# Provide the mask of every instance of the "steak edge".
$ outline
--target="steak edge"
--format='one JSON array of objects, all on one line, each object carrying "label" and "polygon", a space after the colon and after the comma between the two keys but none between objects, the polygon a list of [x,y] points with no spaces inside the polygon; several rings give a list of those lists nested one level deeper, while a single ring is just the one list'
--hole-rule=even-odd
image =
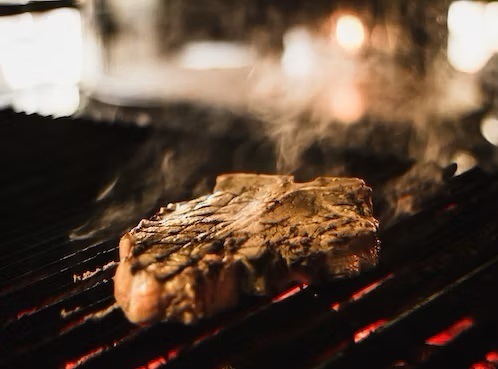
[{"label": "steak edge", "polygon": [[129,320],[136,323],[147,323],[163,320],[179,321],[188,324],[235,306],[242,295],[274,295],[286,289],[292,281],[307,283],[318,283],[336,278],[353,276],[376,265],[378,261],[379,245],[377,234],[378,224],[372,214],[371,190],[362,180],[354,178],[318,178],[311,182],[295,183],[292,176],[245,174],[227,174],[218,177],[213,193],[193,200],[167,205],[149,220],[145,219],[121,238],[119,246],[120,262],[114,278],[115,298]]}]

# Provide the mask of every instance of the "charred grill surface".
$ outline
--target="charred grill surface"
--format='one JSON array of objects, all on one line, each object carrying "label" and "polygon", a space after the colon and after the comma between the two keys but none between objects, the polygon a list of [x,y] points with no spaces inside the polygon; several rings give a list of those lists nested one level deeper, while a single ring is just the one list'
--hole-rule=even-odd
[{"label": "charred grill surface", "polygon": [[[2,238],[0,260],[0,368],[154,368],[259,369],[284,367],[289,369],[334,368],[496,368],[498,361],[498,297],[497,245],[498,235],[498,177],[477,169],[446,181],[443,191],[419,212],[379,232],[382,248],[377,267],[356,277],[301,289],[297,288],[272,300],[267,297],[246,299],[235,309],[192,325],[164,322],[145,327],[131,324],[114,302],[112,277],[117,268],[119,234],[108,234],[99,239],[69,240],[68,235],[86,219],[91,219],[99,202],[94,199],[144,137],[143,132],[130,127],[98,125],[80,120],[54,120],[0,111],[0,149],[4,179],[1,183]],[[264,170],[215,162],[213,172]],[[467,329],[453,338],[446,329],[463,321]],[[222,148],[232,150],[242,143],[228,140]],[[386,164],[371,169],[387,177]],[[374,184],[366,171],[353,173]],[[120,233],[140,220],[136,219],[121,229]],[[171,145],[182,136],[172,134]],[[182,199],[196,197],[184,191]],[[192,150],[191,136],[185,148]],[[398,175],[404,169],[394,165]],[[374,192],[383,184],[375,182]],[[181,198],[173,196],[161,203]]]},{"label": "charred grill surface", "polygon": [[160,319],[175,320],[187,323],[212,315],[235,305],[242,293],[249,295],[271,295],[283,291],[292,280],[307,283],[323,282],[332,278],[357,275],[360,271],[376,265],[378,257],[377,223],[372,214],[371,189],[361,180],[353,178],[318,178],[312,182],[294,183],[292,177],[248,174],[233,174],[218,177],[214,193],[191,201],[169,205],[149,220],[143,220],[120,240],[121,261],[115,276],[115,297],[132,322],[146,322]]}]

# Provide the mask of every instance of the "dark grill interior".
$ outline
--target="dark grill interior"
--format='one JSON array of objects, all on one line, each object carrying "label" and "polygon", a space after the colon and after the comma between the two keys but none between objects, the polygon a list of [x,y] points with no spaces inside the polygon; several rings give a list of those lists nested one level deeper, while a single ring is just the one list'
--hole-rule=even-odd
[{"label": "dark grill interior", "polygon": [[[69,240],[69,233],[94,215],[98,192],[134,154],[153,132],[149,129],[68,119],[55,120],[3,111],[0,115],[1,186],[0,319],[0,366],[6,368],[247,368],[495,368],[498,363],[498,177],[476,169],[453,178],[425,210],[383,230],[381,265],[371,272],[354,279],[334,282],[327,285],[294,287],[288,294],[275,299],[249,298],[238,308],[195,326],[164,323],[148,327],[132,326],[114,305],[112,278],[116,266],[118,237],[124,228],[92,240]],[[226,145],[237,148],[241,143],[236,138],[227,140]],[[231,169],[223,164],[214,167],[216,172]],[[130,219],[131,226],[138,219]]]}]

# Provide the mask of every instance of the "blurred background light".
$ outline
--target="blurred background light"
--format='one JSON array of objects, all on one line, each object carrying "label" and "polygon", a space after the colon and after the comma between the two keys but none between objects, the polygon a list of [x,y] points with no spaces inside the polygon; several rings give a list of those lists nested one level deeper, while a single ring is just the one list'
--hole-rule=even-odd
[{"label": "blurred background light", "polygon": [[498,119],[496,116],[492,115],[488,115],[482,120],[480,128],[481,128],[481,133],[486,140],[492,144],[496,146],[498,146]]},{"label": "blurred background light", "polygon": [[365,30],[362,22],[357,16],[351,15],[341,15],[337,20],[335,30],[336,39],[338,44],[346,50],[352,52],[358,51],[363,45],[365,40]]},{"label": "blurred background light", "polygon": [[344,83],[338,86],[333,86],[330,95],[330,111],[332,116],[341,123],[348,124],[354,123],[360,119],[363,115],[365,110],[364,101],[359,88],[352,82],[350,83]]},{"label": "blurred background light", "polygon": [[447,21],[449,33],[448,42],[448,61],[456,70],[467,73],[475,73],[482,69],[494,52],[498,50],[498,2],[492,2],[488,3],[476,1],[459,0],[452,3],[449,8]]},{"label": "blurred background light", "polygon": [[470,153],[466,151],[459,151],[453,156],[452,161],[453,162],[457,164],[457,169],[454,175],[457,176],[473,168],[477,165],[477,159]]},{"label": "blurred background light", "polygon": [[[65,115],[73,113],[76,108],[74,92],[80,80],[82,65],[82,34],[80,14],[76,9],[62,8],[42,13],[26,13],[18,15],[0,17],[0,34],[9,36],[0,38],[0,91],[9,95],[12,105],[17,110],[40,113],[48,115]],[[45,100],[54,93],[57,94],[58,102],[40,104],[41,99]],[[68,95],[60,94],[62,90],[67,91]],[[45,106],[41,110],[36,107]]]},{"label": "blurred background light", "polygon": [[281,60],[282,68],[286,74],[292,77],[308,77],[312,72],[316,64],[313,46],[313,39],[311,34],[303,27],[296,27],[288,30],[285,34],[283,38],[284,49]]}]

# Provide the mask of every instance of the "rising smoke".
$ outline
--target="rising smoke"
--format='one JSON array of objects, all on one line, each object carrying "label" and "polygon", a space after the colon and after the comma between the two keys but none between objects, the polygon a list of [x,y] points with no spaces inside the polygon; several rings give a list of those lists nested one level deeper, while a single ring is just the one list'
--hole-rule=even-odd
[{"label": "rising smoke", "polygon": [[[476,76],[456,72],[449,65],[445,54],[446,30],[444,7],[441,2],[433,7],[410,2],[411,6],[385,10],[382,17],[375,18],[363,8],[359,13],[364,16],[365,42],[354,50],[347,50],[336,42],[333,27],[338,17],[315,17],[312,22],[298,23],[295,19],[307,19],[272,10],[272,32],[282,35],[270,39],[261,32],[252,30],[253,38],[236,41],[254,46],[254,50],[246,53],[247,65],[228,70],[222,68],[189,70],[181,66],[182,55],[181,38],[178,34],[166,51],[157,52],[157,34],[149,35],[149,45],[136,49],[134,44],[145,39],[136,28],[132,33],[125,25],[138,20],[125,16],[122,26],[114,29],[127,30],[107,40],[100,38],[108,54],[106,61],[109,78],[102,84],[93,86],[92,95],[103,100],[112,97],[113,104],[104,104],[91,100],[84,113],[102,119],[145,121],[151,124],[154,134],[136,155],[136,161],[116,174],[119,179],[99,204],[101,210],[91,222],[74,233],[74,237],[92,235],[113,226],[121,230],[138,217],[147,215],[162,201],[176,201],[209,192],[217,174],[232,171],[248,171],[295,174],[298,179],[307,180],[319,175],[356,176],[364,178],[375,188],[387,224],[398,216],[415,211],[424,198],[434,194],[442,186],[444,170],[456,155],[472,150],[475,141],[461,125],[461,116],[481,110],[482,100]],[[152,15],[156,2],[149,0],[146,14]],[[142,51],[139,63],[129,55]],[[120,24],[119,11],[118,17],[106,23]],[[176,19],[178,29],[189,30]],[[110,2],[117,10],[119,2]],[[146,27],[146,33],[156,32]]]}]

